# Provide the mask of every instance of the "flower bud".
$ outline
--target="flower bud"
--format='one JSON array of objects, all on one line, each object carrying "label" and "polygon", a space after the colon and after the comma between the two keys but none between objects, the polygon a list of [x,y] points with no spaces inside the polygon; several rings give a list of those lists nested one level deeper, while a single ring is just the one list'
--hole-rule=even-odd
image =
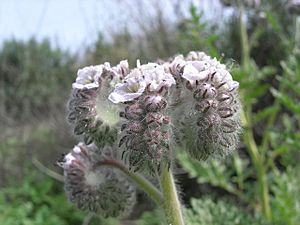
[{"label": "flower bud", "polygon": [[130,105],[125,108],[125,118],[131,120],[141,120],[143,117],[144,111],[140,104],[136,103]]},{"label": "flower bud", "polygon": [[198,101],[202,101],[200,100],[207,98],[212,98],[216,96],[217,92],[216,88],[211,84],[207,83],[203,83],[199,85],[198,85],[196,90],[195,90],[193,94],[194,98]]},{"label": "flower bud", "polygon": [[135,189],[125,177],[110,168],[106,168],[105,166],[101,166],[101,161],[109,157],[113,157],[111,150],[103,149],[103,152],[99,151],[96,147],[91,145],[87,146],[80,142],[70,153],[64,156],[63,160],[58,163],[64,170],[65,188],[66,193],[70,201],[76,205],[79,209],[96,213],[104,217],[123,217],[128,215],[131,211],[135,203]]},{"label": "flower bud", "polygon": [[166,108],[167,104],[166,100],[159,95],[155,96],[151,95],[150,96],[146,96],[144,99],[145,103],[145,109],[149,111],[158,111],[163,109]]},{"label": "flower bud", "polygon": [[125,125],[128,125],[126,126],[127,130],[133,133],[138,133],[142,132],[145,128],[143,127],[143,123],[138,121],[131,121]]},{"label": "flower bud", "polygon": [[150,112],[148,113],[147,114],[145,118],[146,122],[147,123],[149,127],[150,126],[153,124],[159,126],[160,126],[164,123],[165,117],[162,113],[158,113]]}]

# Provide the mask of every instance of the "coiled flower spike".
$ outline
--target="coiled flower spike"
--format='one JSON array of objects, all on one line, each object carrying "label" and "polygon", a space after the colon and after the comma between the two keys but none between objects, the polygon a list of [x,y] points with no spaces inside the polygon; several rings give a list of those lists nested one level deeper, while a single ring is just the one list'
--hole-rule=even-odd
[{"label": "coiled flower spike", "polygon": [[96,146],[92,145],[87,146],[82,143],[78,143],[70,153],[64,156],[63,160],[58,163],[64,169],[65,187],[66,193],[70,201],[76,205],[79,209],[96,213],[104,217],[125,217],[130,213],[135,203],[136,194],[135,193],[135,187],[121,174],[111,168],[101,167],[101,161],[106,160],[108,158],[113,157],[113,153],[109,147],[103,149],[99,151]]},{"label": "coiled flower spike", "polygon": [[119,82],[129,71],[128,65],[127,61],[121,61],[119,65],[112,67],[107,63],[101,65],[85,67],[85,68],[79,70],[77,75],[76,82],[71,86],[73,87],[71,96],[68,107],[68,121],[74,125],[74,135],[83,135],[85,143],[89,144],[94,141],[99,147],[109,144],[113,144],[116,138],[117,132],[116,127],[119,121],[118,113],[116,107],[107,100],[107,97],[115,83]]},{"label": "coiled flower spike", "polygon": [[221,156],[226,155],[235,149],[238,142],[238,136],[241,129],[239,118],[240,104],[237,91],[239,84],[233,80],[231,74],[226,70],[226,66],[211,58],[202,52],[190,52],[185,59],[181,56],[175,58],[170,64],[170,71],[181,74],[185,81],[185,87],[182,91],[181,96],[183,98],[181,111],[185,111],[182,116],[179,133],[182,133],[182,141],[190,155],[195,158],[204,160],[211,156]]},{"label": "coiled flower spike", "polygon": [[170,125],[171,120],[166,111],[167,105],[167,100],[170,87],[175,84],[175,80],[171,74],[165,72],[164,67],[155,63],[151,63],[144,65],[138,65],[138,68],[133,70],[125,77],[123,82],[116,85],[115,89],[109,96],[109,100],[116,104],[123,103],[125,108],[121,115],[125,120],[122,126],[122,132],[119,145],[122,149],[124,158],[128,163],[130,168],[134,168],[135,171],[142,170],[152,173],[159,171],[161,164],[170,165],[173,155],[170,147],[172,134]]}]

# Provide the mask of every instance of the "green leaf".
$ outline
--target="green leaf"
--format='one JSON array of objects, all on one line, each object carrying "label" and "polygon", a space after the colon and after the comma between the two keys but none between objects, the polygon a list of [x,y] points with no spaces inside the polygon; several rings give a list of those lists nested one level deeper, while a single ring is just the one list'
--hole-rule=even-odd
[{"label": "green leaf", "polygon": [[273,88],[271,88],[271,91],[274,96],[274,97],[278,98],[281,103],[290,110],[295,113],[300,114],[300,102],[295,102],[295,100],[291,98],[291,97],[280,92]]},{"label": "green leaf", "polygon": [[165,216],[163,214],[162,210],[158,209],[148,212],[144,212],[140,219],[138,221],[137,225],[164,225],[168,223],[165,220]]},{"label": "green leaf", "polygon": [[182,150],[178,152],[177,156],[180,162],[183,167],[189,174],[190,178],[197,178],[198,183],[202,184],[203,183],[208,183],[214,186],[225,189],[227,192],[235,193],[236,189],[230,181],[230,177],[232,176],[232,171],[227,168],[224,162],[220,162],[220,160],[214,159],[210,160],[206,162],[200,162],[189,157],[186,152]]},{"label": "green leaf", "polygon": [[244,97],[244,99],[246,102],[250,102],[251,101],[253,103],[257,101],[258,97],[262,96],[264,94],[269,90],[270,86],[269,84],[262,84],[260,85],[255,87],[254,85],[245,85],[244,87],[246,90],[246,86],[248,86],[247,89],[248,89],[247,93]]},{"label": "green leaf", "polygon": [[272,115],[273,114],[277,112],[278,109],[279,108],[273,105],[272,106],[266,107],[259,111],[255,114],[253,116],[253,122],[256,123],[260,122],[260,121],[265,119]]},{"label": "green leaf", "polygon": [[292,225],[298,224],[300,220],[300,190],[299,181],[300,183],[299,174],[299,170],[293,169],[290,166],[284,174],[276,170],[275,173],[275,185],[272,186],[272,190],[274,194],[274,196],[271,201],[274,212],[274,222],[279,224]]},{"label": "green leaf", "polygon": [[209,198],[204,198],[202,199],[192,199],[191,204],[192,208],[184,210],[185,220],[187,225],[247,225],[264,225],[268,224],[262,219],[263,218],[258,216],[254,216],[241,207],[231,203],[227,201],[219,200],[216,202]]}]

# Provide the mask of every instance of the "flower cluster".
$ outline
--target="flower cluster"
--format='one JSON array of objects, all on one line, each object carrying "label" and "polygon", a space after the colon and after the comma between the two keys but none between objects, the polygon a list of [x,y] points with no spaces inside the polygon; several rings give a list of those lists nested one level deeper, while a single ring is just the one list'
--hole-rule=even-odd
[{"label": "flower cluster", "polygon": [[[122,179],[117,172],[108,167],[102,166],[104,158],[116,160],[126,168],[133,171],[146,172],[151,175],[160,173],[162,168],[171,168],[173,163],[175,144],[182,144],[188,153],[197,160],[206,159],[210,156],[225,155],[237,147],[240,128],[239,114],[240,106],[237,89],[240,84],[232,78],[225,65],[201,52],[190,52],[186,57],[179,55],[166,62],[150,63],[141,65],[139,60],[135,69],[129,69],[127,61],[122,61],[117,66],[111,67],[109,63],[95,66],[90,66],[79,70],[75,81],[72,86],[72,92],[68,107],[68,120],[74,127],[74,134],[83,136],[85,144],[79,144],[60,162],[65,174],[65,188],[69,199],[82,209],[100,213],[104,216],[118,216],[126,214],[133,205],[134,196],[134,188],[126,179]],[[114,149],[114,153],[105,154],[106,149]],[[120,159],[115,155],[122,155]]]},{"label": "flower cluster", "polygon": [[93,145],[88,146],[82,143],[78,143],[69,154],[65,155],[63,159],[58,164],[64,169],[65,185],[65,190],[70,201],[74,203],[79,209],[86,210],[100,214],[104,217],[123,217],[129,214],[135,203],[136,194],[135,193],[135,189],[130,182],[126,180],[125,177],[118,173],[101,165],[102,161],[109,159],[113,156],[110,148],[105,148],[100,151]]},{"label": "flower cluster", "polygon": [[137,68],[130,70],[127,61],[123,61],[115,67],[111,67],[109,63],[84,68],[78,71],[76,82],[72,84],[73,89],[71,99],[69,103],[69,121],[75,125],[74,133],[78,135],[83,134],[86,145],[93,142],[101,147],[118,143],[127,164],[136,170],[158,171],[162,163],[169,166],[173,158],[172,147],[174,135],[179,143],[184,143],[187,150],[192,156],[198,159],[205,159],[211,155],[225,155],[235,149],[238,142],[238,135],[240,130],[239,113],[240,104],[237,91],[239,83],[232,78],[225,65],[201,52],[191,52],[185,57],[180,55],[167,62],[142,64],[138,61]]}]

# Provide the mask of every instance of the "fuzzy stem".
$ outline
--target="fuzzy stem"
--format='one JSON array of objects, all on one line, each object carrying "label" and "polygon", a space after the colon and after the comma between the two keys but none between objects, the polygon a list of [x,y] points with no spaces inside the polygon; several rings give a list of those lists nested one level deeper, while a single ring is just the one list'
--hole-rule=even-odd
[{"label": "fuzzy stem", "polygon": [[[263,213],[268,221],[272,221],[272,216],[270,204],[269,190],[266,172],[266,168],[264,164],[264,156],[259,154],[259,150],[254,138],[250,120],[251,105],[246,112],[242,109],[241,118],[242,116],[242,121],[246,129],[244,133],[244,141],[246,145],[252,161],[254,165],[257,175],[259,185],[260,195],[260,201],[262,205],[262,209]],[[242,58],[241,57],[242,65],[243,69],[248,73],[250,69],[250,49],[246,27],[243,21],[244,12],[244,8],[243,4],[241,0],[238,1],[239,7],[239,20],[240,30]],[[273,122],[273,118],[270,121],[271,124]]]},{"label": "fuzzy stem", "polygon": [[171,225],[184,225],[183,217],[182,214],[181,209],[181,205],[178,198],[176,187],[173,176],[172,172],[169,168],[165,167],[164,167],[160,176],[160,183],[161,187],[164,197],[164,201],[162,206],[165,212],[166,217],[167,219],[167,223]]},{"label": "fuzzy stem", "polygon": [[257,174],[259,186],[260,194],[260,202],[261,200],[263,214],[264,214],[268,221],[271,221],[272,217],[270,205],[270,201],[268,184],[265,167],[264,165],[264,161],[262,157],[259,153],[259,151],[253,136],[253,134],[246,115],[244,111],[243,110],[241,114],[243,126],[246,127],[244,134],[244,141],[246,145],[255,168]]},{"label": "fuzzy stem", "polygon": [[145,178],[141,175],[137,173],[135,173],[131,171],[121,163],[118,161],[111,159],[106,159],[108,160],[104,160],[97,164],[96,167],[107,166],[115,168],[120,170],[139,186],[145,193],[147,193],[150,198],[159,205],[162,205],[163,199],[163,197],[159,190],[154,186]]}]

